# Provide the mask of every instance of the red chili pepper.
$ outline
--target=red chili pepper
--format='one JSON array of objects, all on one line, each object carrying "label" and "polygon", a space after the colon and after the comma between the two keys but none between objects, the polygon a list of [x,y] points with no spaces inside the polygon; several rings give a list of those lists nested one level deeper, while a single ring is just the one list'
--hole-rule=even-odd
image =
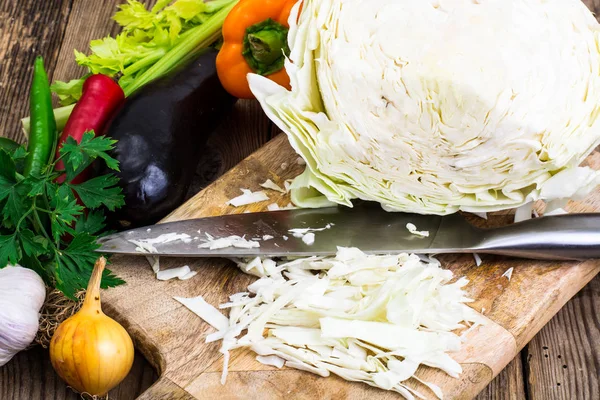
[{"label": "red chili pepper", "polygon": [[[95,74],[86,79],[84,83],[82,95],[73,110],[61,135],[57,148],[56,157],[59,157],[59,150],[66,141],[69,136],[73,137],[79,144],[84,133],[92,130],[97,134],[102,134],[105,126],[118,108],[123,102],[125,97],[123,91],[118,84],[109,77],[101,74]],[[71,182],[75,184],[83,182],[89,177],[90,169],[88,168],[74,178]],[[55,167],[57,171],[64,170],[64,164],[60,160]],[[64,174],[56,180],[60,183],[64,182],[66,177]]]}]

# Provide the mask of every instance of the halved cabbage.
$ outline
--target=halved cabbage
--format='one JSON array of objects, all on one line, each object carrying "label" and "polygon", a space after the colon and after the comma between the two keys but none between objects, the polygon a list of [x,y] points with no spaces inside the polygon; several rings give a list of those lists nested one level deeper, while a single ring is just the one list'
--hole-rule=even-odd
[{"label": "halved cabbage", "polygon": [[388,210],[440,214],[463,211],[482,212],[516,207],[538,199],[555,200],[584,195],[600,182],[599,173],[579,164],[600,142],[599,112],[600,108],[600,26],[581,0],[304,0],[298,23],[299,3],[290,16],[290,60],[285,64],[293,86],[290,92],[261,76],[248,75],[251,88],[269,117],[286,133],[292,146],[306,160],[307,170],[292,184],[292,199],[298,206],[315,207],[338,203],[350,206],[353,198],[377,201]]}]

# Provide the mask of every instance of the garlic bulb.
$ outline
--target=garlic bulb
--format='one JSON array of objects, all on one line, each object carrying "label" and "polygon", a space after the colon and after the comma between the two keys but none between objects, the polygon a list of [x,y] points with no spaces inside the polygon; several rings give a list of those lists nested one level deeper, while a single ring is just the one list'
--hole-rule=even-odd
[{"label": "garlic bulb", "polygon": [[15,354],[29,346],[35,337],[39,326],[39,312],[45,300],[46,294],[45,284],[37,273],[32,270],[18,266],[8,266],[0,270],[0,366],[6,364]]}]

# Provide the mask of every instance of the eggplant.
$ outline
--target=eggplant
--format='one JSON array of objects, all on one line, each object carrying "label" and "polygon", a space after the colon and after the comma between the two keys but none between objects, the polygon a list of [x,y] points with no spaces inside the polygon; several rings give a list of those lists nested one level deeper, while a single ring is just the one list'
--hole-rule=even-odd
[{"label": "eggplant", "polygon": [[[237,99],[227,93],[218,79],[215,63],[217,51],[212,48],[188,64],[148,84],[129,97],[109,124],[105,134],[118,141],[111,155],[120,162],[120,171],[116,173],[125,197],[125,205],[110,217],[122,227],[133,227],[153,224],[171,212],[183,202],[199,162],[207,149],[207,142],[218,125],[232,108]],[[102,173],[112,172],[104,164]]]}]

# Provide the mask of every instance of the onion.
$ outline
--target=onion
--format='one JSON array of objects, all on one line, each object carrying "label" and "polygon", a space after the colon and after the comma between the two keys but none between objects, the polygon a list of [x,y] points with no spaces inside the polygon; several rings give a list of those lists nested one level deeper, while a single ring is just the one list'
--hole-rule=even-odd
[{"label": "onion", "polygon": [[82,308],[75,314],[63,322],[56,331],[50,343],[50,356],[52,365],[58,374],[67,384],[80,393],[87,393],[94,396],[103,396],[124,379],[132,367],[134,355],[134,349],[132,341],[125,329],[117,322],[102,312],[100,298],[100,284],[106,261],[102,256],[96,263],[88,285],[86,296]]}]

